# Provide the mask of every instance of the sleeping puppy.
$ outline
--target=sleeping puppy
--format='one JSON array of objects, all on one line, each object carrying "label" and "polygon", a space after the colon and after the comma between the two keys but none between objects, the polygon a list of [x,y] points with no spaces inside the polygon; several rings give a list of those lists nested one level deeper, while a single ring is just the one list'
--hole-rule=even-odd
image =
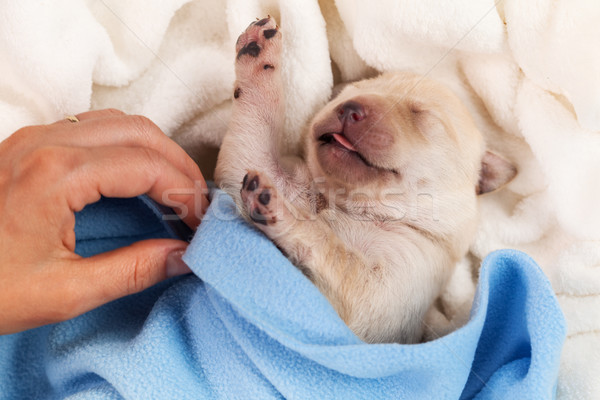
[{"label": "sleeping puppy", "polygon": [[447,89],[438,83],[410,73],[390,73],[349,85],[315,116],[306,135],[303,159],[282,158],[278,153],[278,139],[283,133],[284,107],[280,69],[281,33],[271,17],[250,24],[237,41],[236,76],[233,115],[221,148],[215,175],[217,183],[234,198],[247,217],[287,255],[325,295],[348,326],[365,342],[417,343],[423,338],[424,317],[444,288],[457,261],[465,255],[474,236],[477,220],[477,195],[495,190],[514,177],[516,170],[500,157],[485,151],[482,137],[464,105]]}]

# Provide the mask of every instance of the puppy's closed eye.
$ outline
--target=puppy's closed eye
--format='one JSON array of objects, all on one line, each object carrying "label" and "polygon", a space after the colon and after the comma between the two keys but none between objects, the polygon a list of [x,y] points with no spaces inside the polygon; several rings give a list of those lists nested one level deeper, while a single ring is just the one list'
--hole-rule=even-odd
[{"label": "puppy's closed eye", "polygon": [[414,116],[417,116],[422,113],[426,111],[426,109],[425,105],[419,102],[415,101],[410,101],[406,103],[408,108]]},{"label": "puppy's closed eye", "polygon": [[412,120],[419,133],[429,142],[435,142],[451,134],[452,130],[448,128],[444,122],[443,118],[440,118],[435,111],[428,109],[423,105],[418,103],[411,103],[407,106],[411,113]]}]

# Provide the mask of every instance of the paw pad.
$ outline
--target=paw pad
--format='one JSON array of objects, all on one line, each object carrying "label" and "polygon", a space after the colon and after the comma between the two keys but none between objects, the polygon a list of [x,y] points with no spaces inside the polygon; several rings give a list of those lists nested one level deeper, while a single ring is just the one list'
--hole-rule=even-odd
[{"label": "paw pad", "polygon": [[243,55],[248,55],[254,58],[258,57],[265,48],[272,46],[279,47],[271,42],[278,42],[270,39],[274,39],[279,31],[279,29],[274,20],[270,16],[268,17],[257,21],[250,24],[246,30],[239,36],[236,45],[237,57],[238,61]]},{"label": "paw pad", "polygon": [[270,201],[271,197],[271,195],[268,189],[264,189],[258,197],[259,202],[264,205],[268,205]]},{"label": "paw pad", "polygon": [[267,39],[271,39],[278,31],[277,29],[268,29],[263,32],[264,37]]},{"label": "paw pad", "polygon": [[246,174],[243,180],[243,190],[251,192],[255,190],[258,187],[259,183],[259,179],[258,175],[253,176],[248,183],[249,174]]},{"label": "paw pad", "polygon": [[255,223],[266,226],[277,222],[273,200],[276,195],[268,179],[261,177],[259,172],[250,172],[243,177],[241,192],[242,201],[244,202],[250,218]]},{"label": "paw pad", "polygon": [[249,43],[245,46],[238,52],[237,57],[238,59],[242,56],[246,54],[250,55],[250,56],[255,58],[259,55],[261,50],[256,41],[254,41]]}]

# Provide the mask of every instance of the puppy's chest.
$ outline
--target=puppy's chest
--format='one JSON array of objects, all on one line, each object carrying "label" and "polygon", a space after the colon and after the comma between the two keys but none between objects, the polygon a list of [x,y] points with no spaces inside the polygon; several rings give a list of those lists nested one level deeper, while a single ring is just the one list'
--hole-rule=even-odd
[{"label": "puppy's chest", "polygon": [[335,218],[329,218],[328,222],[336,236],[349,248],[363,254],[368,261],[380,263],[392,263],[398,260],[398,255],[402,250],[404,239],[401,234],[378,222],[370,220],[360,220],[360,217],[352,216],[338,216]]}]

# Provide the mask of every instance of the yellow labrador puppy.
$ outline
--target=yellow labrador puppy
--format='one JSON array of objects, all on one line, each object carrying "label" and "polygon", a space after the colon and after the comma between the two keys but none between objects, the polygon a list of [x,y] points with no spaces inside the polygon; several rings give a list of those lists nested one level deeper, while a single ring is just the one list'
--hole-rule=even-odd
[{"label": "yellow labrador puppy", "polygon": [[232,120],[220,151],[216,173],[217,183],[234,197],[249,219],[284,251],[291,261],[303,271],[329,300],[340,316],[359,337],[368,342],[419,343],[424,333],[424,317],[444,288],[457,261],[465,255],[475,232],[477,217],[477,195],[494,190],[514,177],[516,170],[500,157],[485,151],[483,140],[465,106],[447,89],[438,83],[410,73],[390,73],[349,85],[316,115],[306,135],[303,159],[282,159],[278,153],[278,139],[283,134],[284,106],[280,70],[281,33],[271,17],[250,24],[237,41],[236,82]]}]

